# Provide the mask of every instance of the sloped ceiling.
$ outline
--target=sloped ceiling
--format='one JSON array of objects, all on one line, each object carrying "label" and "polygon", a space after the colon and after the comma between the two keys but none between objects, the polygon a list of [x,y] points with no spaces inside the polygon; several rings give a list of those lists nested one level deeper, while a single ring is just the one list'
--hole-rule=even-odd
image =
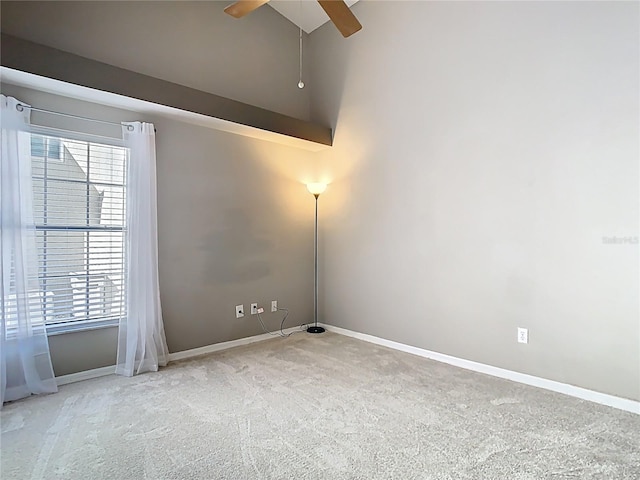
[{"label": "sloped ceiling", "polygon": [[[309,34],[330,20],[322,8],[316,0],[271,0],[268,4],[286,18],[299,27],[306,33]],[[359,0],[346,0],[346,4],[350,7]]]}]

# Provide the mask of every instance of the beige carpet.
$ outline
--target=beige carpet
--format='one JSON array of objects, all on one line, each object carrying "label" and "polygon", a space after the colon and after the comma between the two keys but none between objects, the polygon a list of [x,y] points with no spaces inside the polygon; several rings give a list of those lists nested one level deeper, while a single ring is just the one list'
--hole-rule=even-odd
[{"label": "beige carpet", "polygon": [[331,333],[315,336],[305,333],[286,339],[277,339],[172,364],[158,373],[131,378],[111,376],[61,387],[60,393],[44,397],[34,397],[6,405],[1,412],[1,479],[17,479],[439,479],[640,479],[640,416],[557,394],[467,371]]}]

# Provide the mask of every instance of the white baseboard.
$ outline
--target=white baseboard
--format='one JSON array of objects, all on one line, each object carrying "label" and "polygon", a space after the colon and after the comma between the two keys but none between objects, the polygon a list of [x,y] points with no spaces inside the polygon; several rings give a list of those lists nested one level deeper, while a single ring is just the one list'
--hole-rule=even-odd
[{"label": "white baseboard", "polygon": [[[238,346],[245,345],[274,338],[278,336],[264,333],[259,335],[205,346],[188,350],[168,354],[168,361],[175,361],[198,356],[231,348]],[[116,367],[115,365],[75,373],[56,377],[56,382],[58,386],[114,374]],[[282,330],[286,334],[298,330],[298,326]]]},{"label": "white baseboard", "polygon": [[56,377],[56,382],[58,386],[64,385],[77,382],[109,375],[115,374],[115,365],[110,366],[93,369]]},{"label": "white baseboard", "polygon": [[[329,331],[412,354],[469,370],[549,390],[633,413],[640,414],[640,402],[594,391],[555,381],[492,366],[416,347],[326,324],[321,324]],[[261,334],[255,336],[214,344],[169,354],[168,361],[174,361],[189,358],[275,338],[275,336],[267,334]],[[113,374],[115,373],[115,365],[99,368],[56,377],[56,381],[58,386]],[[285,334],[296,331],[299,327],[284,329]]]},{"label": "white baseboard", "polygon": [[594,391],[555,381],[513,371],[451,356],[361,333],[325,324],[323,326],[329,331],[412,354],[473,371],[560,393],[633,413],[640,414],[640,402]]},{"label": "white baseboard", "polygon": [[[175,361],[202,355],[236,347],[279,337],[276,335],[271,335],[266,333],[258,335],[225,342],[218,343],[183,351],[172,353],[169,354],[168,361]],[[299,330],[299,327],[293,327],[283,330],[284,334]]]}]

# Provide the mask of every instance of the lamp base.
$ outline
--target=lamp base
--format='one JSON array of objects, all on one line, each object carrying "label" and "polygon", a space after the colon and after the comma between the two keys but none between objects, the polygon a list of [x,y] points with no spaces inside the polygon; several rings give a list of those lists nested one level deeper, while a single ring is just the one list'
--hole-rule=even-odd
[{"label": "lamp base", "polygon": [[313,334],[324,333],[325,331],[325,329],[323,327],[317,326],[311,326],[307,328],[307,333],[315,333]]}]

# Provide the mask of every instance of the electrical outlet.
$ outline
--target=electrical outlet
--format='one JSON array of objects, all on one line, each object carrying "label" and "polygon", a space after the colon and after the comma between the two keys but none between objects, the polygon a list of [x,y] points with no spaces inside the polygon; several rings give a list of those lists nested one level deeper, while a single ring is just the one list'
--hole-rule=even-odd
[{"label": "electrical outlet", "polygon": [[271,303],[271,312],[277,312],[278,308],[277,304],[277,300],[273,300]]},{"label": "electrical outlet", "polygon": [[251,306],[251,315],[256,315],[258,312],[258,304],[256,303],[252,303]]},{"label": "electrical outlet", "polygon": [[240,318],[244,317],[244,309],[243,305],[236,305],[236,318]]},{"label": "electrical outlet", "polygon": [[518,343],[522,343],[527,344],[528,342],[528,329],[524,328],[518,328],[517,331],[517,337]]}]

